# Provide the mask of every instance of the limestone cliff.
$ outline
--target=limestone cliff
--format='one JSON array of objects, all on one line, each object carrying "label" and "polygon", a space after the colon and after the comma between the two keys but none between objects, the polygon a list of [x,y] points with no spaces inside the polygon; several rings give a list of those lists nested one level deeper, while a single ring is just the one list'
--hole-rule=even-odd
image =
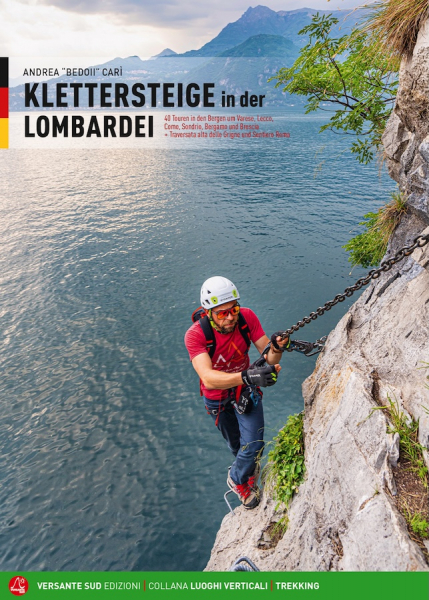
[{"label": "limestone cliff", "polygon": [[[419,438],[422,445],[429,446],[429,393],[424,362],[429,363],[429,244],[399,263],[370,285],[329,336],[324,353],[320,355],[313,373],[303,384],[305,415],[306,477],[290,507],[288,529],[276,546],[270,548],[270,524],[277,519],[273,502],[265,493],[262,504],[252,512],[240,508],[225,517],[215,543],[207,570],[227,570],[240,555],[248,555],[261,570],[428,570],[428,564],[421,548],[411,539],[397,505],[397,488],[394,475],[397,458],[397,440],[387,433],[387,416],[384,410],[371,410],[390,399],[398,402],[402,410],[420,421]],[[410,210],[392,237],[388,250],[389,257],[423,231],[429,233],[429,21],[420,32],[412,58],[403,60],[396,104],[383,137],[388,170],[407,197]]]}]

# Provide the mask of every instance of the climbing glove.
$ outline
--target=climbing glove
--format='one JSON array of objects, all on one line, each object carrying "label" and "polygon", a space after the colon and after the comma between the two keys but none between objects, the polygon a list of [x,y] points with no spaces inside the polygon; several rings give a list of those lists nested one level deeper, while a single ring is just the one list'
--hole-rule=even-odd
[{"label": "climbing glove", "polygon": [[256,385],[262,387],[267,387],[271,386],[275,384],[277,380],[277,373],[275,367],[272,365],[267,365],[263,367],[251,368],[242,372],[242,378],[243,382],[247,385]]},{"label": "climbing glove", "polygon": [[278,336],[283,337],[283,336],[285,332],[283,331],[278,331],[271,335],[270,341],[271,343],[277,351],[283,352],[289,347],[290,343],[290,338],[288,343],[286,346],[280,347],[276,339]]}]

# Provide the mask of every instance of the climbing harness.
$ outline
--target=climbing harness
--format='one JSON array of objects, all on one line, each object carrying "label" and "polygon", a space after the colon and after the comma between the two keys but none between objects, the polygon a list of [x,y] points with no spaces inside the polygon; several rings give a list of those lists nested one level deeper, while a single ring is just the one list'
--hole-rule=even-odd
[{"label": "climbing harness", "polygon": [[247,385],[245,386],[238,386],[241,388],[239,395],[236,399],[233,399],[233,405],[238,414],[250,413],[253,408],[257,406],[260,399],[262,399],[262,392],[258,386],[254,385]]},{"label": "climbing harness", "polygon": [[[338,303],[342,302],[371,281],[380,277],[381,273],[389,271],[395,264],[411,254],[418,247],[422,248],[429,243],[429,234],[416,236],[412,244],[401,248],[393,257],[382,262],[379,268],[370,270],[367,275],[357,280],[355,284],[346,288],[342,294],[336,295],[334,299],[326,303],[308,316],[299,321],[281,334],[282,339],[286,338],[329,310]],[[297,340],[292,340],[287,351],[297,351],[308,356],[312,356],[322,351],[326,340],[328,336],[324,336],[313,343]],[[269,345],[264,350],[261,356],[254,364],[258,366],[264,362],[263,355],[268,351]]]}]

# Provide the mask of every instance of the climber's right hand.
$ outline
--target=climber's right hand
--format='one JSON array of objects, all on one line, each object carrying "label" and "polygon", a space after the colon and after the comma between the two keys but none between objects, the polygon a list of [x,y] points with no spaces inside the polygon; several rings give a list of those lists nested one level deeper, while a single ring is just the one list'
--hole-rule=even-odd
[{"label": "climber's right hand", "polygon": [[244,384],[249,385],[256,385],[262,387],[268,387],[274,385],[277,381],[277,377],[279,372],[281,368],[279,365],[267,365],[263,367],[252,368],[242,372],[242,379]]}]

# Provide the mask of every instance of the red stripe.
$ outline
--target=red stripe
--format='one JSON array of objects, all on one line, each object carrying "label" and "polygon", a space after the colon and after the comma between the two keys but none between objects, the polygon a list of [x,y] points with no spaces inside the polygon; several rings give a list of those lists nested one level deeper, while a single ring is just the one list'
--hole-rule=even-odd
[{"label": "red stripe", "polygon": [[9,116],[9,107],[8,88],[0,88],[0,118],[8,118]]}]

